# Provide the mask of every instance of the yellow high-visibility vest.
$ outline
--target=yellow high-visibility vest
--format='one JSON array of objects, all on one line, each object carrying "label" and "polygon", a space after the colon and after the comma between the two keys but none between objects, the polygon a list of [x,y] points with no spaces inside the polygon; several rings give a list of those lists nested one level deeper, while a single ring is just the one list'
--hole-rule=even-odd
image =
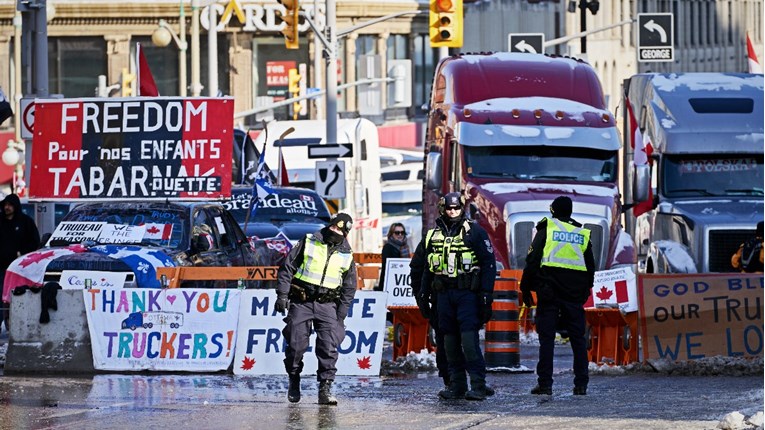
[{"label": "yellow high-visibility vest", "polygon": [[580,271],[586,271],[587,269],[583,254],[586,250],[590,239],[590,232],[587,228],[582,228],[554,219],[547,218],[546,239],[545,245],[543,251],[541,266],[557,267]]},{"label": "yellow high-visibility vest", "polygon": [[307,234],[303,254],[303,262],[296,271],[295,278],[312,285],[333,289],[339,288],[342,284],[343,280],[343,276],[350,268],[353,261],[353,255],[349,252],[333,251],[330,255],[329,247],[324,243],[314,238],[312,234]]},{"label": "yellow high-visibility vest", "polygon": [[450,277],[456,277],[460,274],[469,273],[477,266],[477,258],[474,251],[467,246],[464,241],[464,235],[469,231],[470,227],[469,223],[465,220],[460,234],[454,237],[446,237],[440,229],[435,228],[428,231],[425,244],[427,248],[432,243],[433,251],[427,256],[428,266],[430,271],[435,274]]}]

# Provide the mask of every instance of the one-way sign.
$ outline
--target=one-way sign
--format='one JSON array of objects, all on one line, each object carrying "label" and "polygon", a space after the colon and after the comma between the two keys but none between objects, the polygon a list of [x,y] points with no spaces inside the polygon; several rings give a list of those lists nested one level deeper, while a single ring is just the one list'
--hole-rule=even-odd
[{"label": "one-way sign", "polygon": [[646,13],[644,14],[638,14],[638,62],[667,62],[674,61],[673,24],[673,13]]},{"label": "one-way sign", "polygon": [[352,156],[353,144],[351,143],[343,143],[337,144],[320,144],[308,145],[308,159],[327,158],[344,158]]},{"label": "one-way sign", "polygon": [[544,33],[510,33],[508,36],[509,52],[526,53],[530,53],[537,54],[544,53]]}]

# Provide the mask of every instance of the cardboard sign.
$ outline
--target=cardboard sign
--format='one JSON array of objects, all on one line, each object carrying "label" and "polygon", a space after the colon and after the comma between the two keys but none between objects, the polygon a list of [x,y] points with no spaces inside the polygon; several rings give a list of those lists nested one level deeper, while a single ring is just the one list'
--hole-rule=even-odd
[{"label": "cardboard sign", "polygon": [[695,360],[718,355],[733,357],[763,357],[763,274],[685,274],[681,275],[644,275],[639,278],[640,309],[644,359],[669,359],[675,361]]},{"label": "cardboard sign", "polygon": [[145,370],[218,371],[227,369],[233,358],[241,291],[234,289],[149,289],[93,288],[83,292],[95,368],[99,370]]},{"label": "cardboard sign", "polygon": [[53,232],[48,242],[49,246],[53,241],[62,240],[71,243],[79,243],[88,240],[96,241],[107,222],[78,222],[66,221],[60,223]]},{"label": "cardboard sign", "polygon": [[[240,334],[237,338],[234,366],[234,374],[242,375],[286,374],[283,361],[286,342],[282,334],[285,316],[275,311],[273,306],[276,300],[275,290],[245,290],[242,294],[242,303],[239,318],[239,330]],[[345,320],[345,337],[338,348],[339,356],[336,366],[338,375],[379,375],[381,362],[386,319],[385,294],[381,292],[367,291],[357,291],[348,316]],[[309,339],[309,347],[303,358],[304,366],[303,375],[316,374],[318,366],[314,348],[317,339],[314,332]]]},{"label": "cardboard sign", "polygon": [[386,261],[386,269],[384,283],[384,290],[388,295],[388,307],[418,307],[412,291],[411,284],[410,269],[409,265],[411,260],[407,258],[388,258]]},{"label": "cardboard sign", "polygon": [[614,308],[618,307],[624,313],[638,311],[638,303],[636,283],[636,276],[629,267],[623,267],[621,268],[595,272],[593,287],[591,296],[585,304],[585,308],[611,307]]},{"label": "cardboard sign", "polygon": [[233,121],[233,98],[167,98],[91,98],[36,101],[32,161],[33,175],[30,180],[30,199],[62,200],[77,199],[135,199],[139,200],[192,199],[206,200],[229,196],[231,192]]},{"label": "cardboard sign", "polygon": [[117,244],[136,243],[141,243],[142,240],[146,232],[146,225],[135,226],[118,224],[105,224],[98,238],[99,243]]}]

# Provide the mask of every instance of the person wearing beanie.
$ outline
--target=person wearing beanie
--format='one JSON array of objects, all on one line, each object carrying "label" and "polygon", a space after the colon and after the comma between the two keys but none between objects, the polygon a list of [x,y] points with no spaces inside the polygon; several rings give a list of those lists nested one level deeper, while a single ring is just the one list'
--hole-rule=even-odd
[{"label": "person wearing beanie", "polygon": [[550,205],[551,218],[543,218],[536,226],[536,233],[529,248],[520,286],[524,305],[530,307],[534,306],[532,291],[536,292],[538,301],[535,322],[539,340],[539,359],[536,370],[538,384],[530,392],[536,395],[551,395],[553,382],[553,360],[556,329],[562,327],[567,330],[574,358],[574,395],[586,395],[589,379],[587,349],[585,334],[586,326],[584,304],[589,298],[594,279],[595,265],[590,238],[590,231],[572,218],[573,202],[568,196],[559,196]]},{"label": "person wearing beanie", "polygon": [[[425,318],[436,319],[434,326],[439,347],[444,349],[448,376],[442,375],[448,387],[438,393],[440,399],[464,399],[481,401],[494,394],[494,390],[486,384],[486,364],[480,347],[479,334],[481,327],[491,319],[496,263],[491,243],[485,230],[476,223],[465,216],[465,197],[454,191],[442,197],[439,202],[440,217],[436,221],[436,227],[429,230],[416,251],[410,267],[413,277],[422,270],[421,281],[418,287],[412,282],[413,291],[417,290],[417,304]],[[437,364],[440,370],[444,364],[437,354]],[[470,390],[468,390],[468,375],[470,379]]]},{"label": "person wearing beanie", "polygon": [[283,313],[287,310],[286,325],[282,332],[287,343],[284,362],[289,379],[288,400],[293,403],[299,402],[301,397],[300,384],[300,375],[303,368],[303,356],[308,347],[312,328],[317,334],[315,350],[318,363],[317,378],[319,383],[318,404],[337,405],[337,400],[332,393],[331,387],[335,377],[338,356],[337,347],[341,344],[345,334],[344,322],[355,295],[357,284],[356,268],[351,247],[347,239],[353,224],[352,216],[339,212],[331,218],[329,225],[314,233],[305,235],[288,254],[277,275],[277,299],[274,310]]},{"label": "person wearing beanie", "polygon": [[733,255],[731,259],[731,264],[733,268],[744,273],[763,273],[763,221],[759,221],[756,227],[755,236],[750,238],[741,244],[738,249]]}]

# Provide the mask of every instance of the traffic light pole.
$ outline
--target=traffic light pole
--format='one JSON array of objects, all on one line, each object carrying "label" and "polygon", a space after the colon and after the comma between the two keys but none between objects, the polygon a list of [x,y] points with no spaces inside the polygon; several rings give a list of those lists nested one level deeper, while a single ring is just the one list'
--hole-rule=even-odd
[{"label": "traffic light pole", "polygon": [[326,0],[326,13],[327,21],[325,31],[329,45],[326,50],[327,57],[325,74],[326,78],[326,89],[327,93],[326,98],[326,143],[337,143],[337,48],[336,17],[336,0]]}]

